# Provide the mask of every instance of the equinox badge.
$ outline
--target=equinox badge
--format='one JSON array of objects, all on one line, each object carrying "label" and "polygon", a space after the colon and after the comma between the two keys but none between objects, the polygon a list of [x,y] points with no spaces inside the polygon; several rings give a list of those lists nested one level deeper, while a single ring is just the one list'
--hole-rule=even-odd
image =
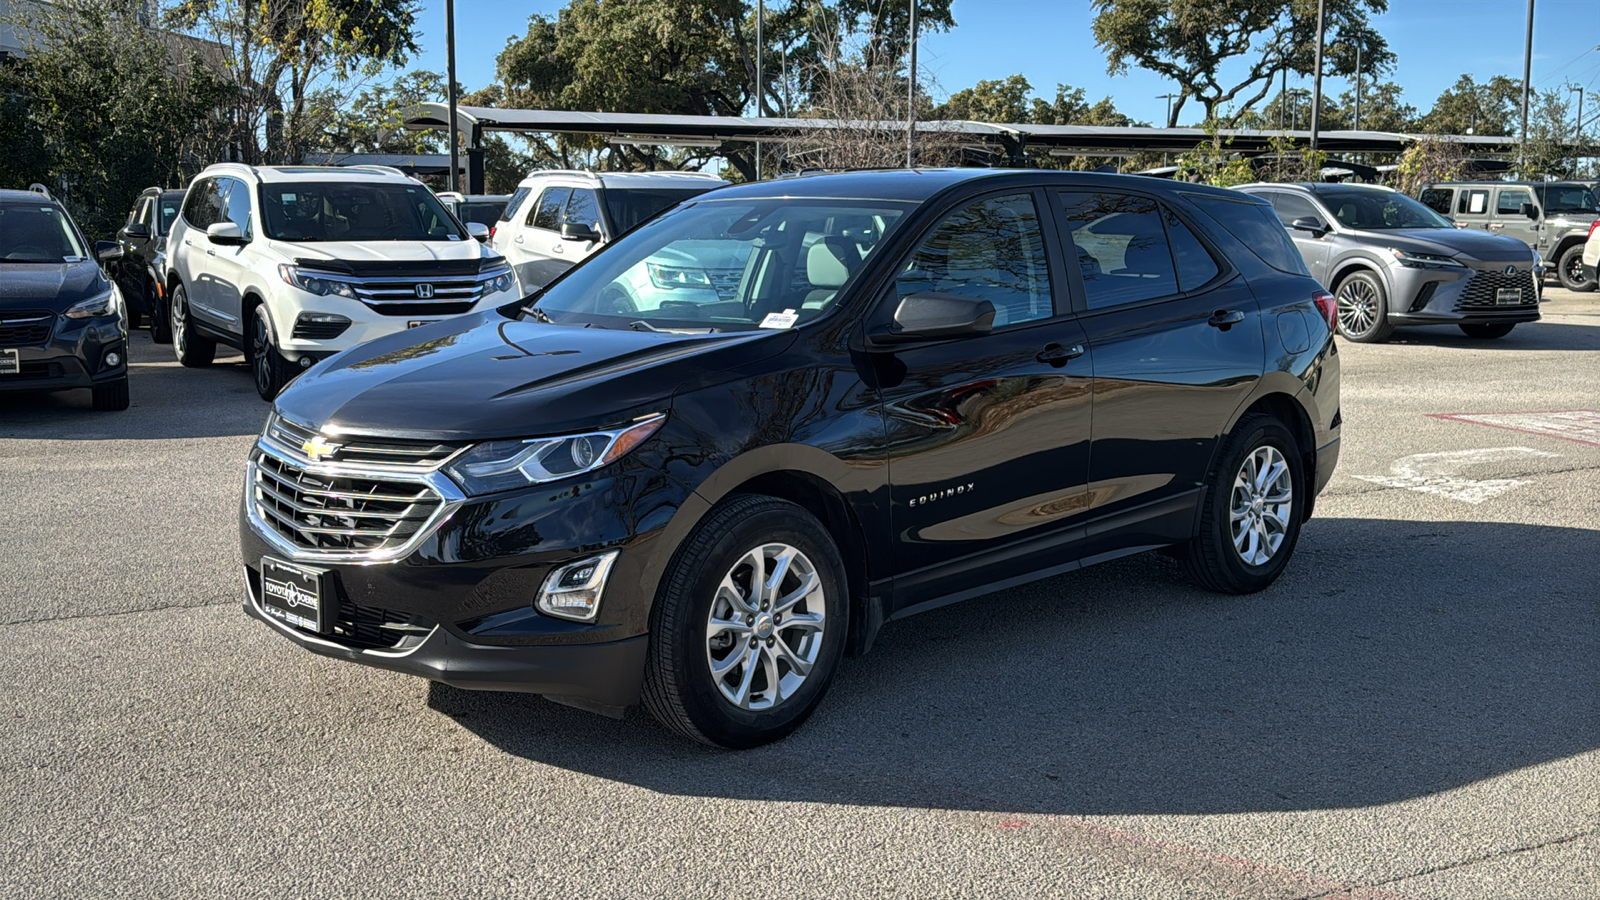
[{"label": "equinox badge", "polygon": [[907,505],[911,507],[925,505],[929,503],[975,490],[975,483],[967,483],[914,498]]}]

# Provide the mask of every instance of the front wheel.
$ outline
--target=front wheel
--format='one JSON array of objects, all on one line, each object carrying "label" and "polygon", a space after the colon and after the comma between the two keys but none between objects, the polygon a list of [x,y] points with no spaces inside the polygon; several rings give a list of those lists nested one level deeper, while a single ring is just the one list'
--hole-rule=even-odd
[{"label": "front wheel", "polygon": [[292,378],[293,374],[277,349],[271,324],[265,305],[257,305],[252,316],[250,351],[250,361],[258,396],[269,402],[273,401]]},{"label": "front wheel", "polygon": [[149,323],[151,339],[154,344],[170,344],[173,338],[168,310],[163,302],[155,284],[147,281],[145,291],[149,312]]},{"label": "front wheel", "polygon": [[169,316],[173,337],[173,349],[176,357],[184,367],[202,367],[211,365],[215,358],[216,346],[214,341],[198,335],[191,320],[186,288],[181,283],[174,286],[169,307]]},{"label": "front wheel", "polygon": [[1458,327],[1468,336],[1477,339],[1495,339],[1510,334],[1516,323],[1492,323],[1490,324],[1463,324]]},{"label": "front wheel", "polygon": [[1276,419],[1266,414],[1254,414],[1243,419],[1225,441],[1204,493],[1199,534],[1179,553],[1187,575],[1199,585],[1221,593],[1244,594],[1264,590],[1281,574],[1294,550],[1300,532],[1306,485],[1301,455],[1293,435]]},{"label": "front wheel", "polygon": [[847,618],[847,580],[842,560],[826,529],[802,507],[771,497],[739,494],[713,509],[679,549],[663,579],[653,612],[643,700],[651,713],[670,728],[690,738],[725,748],[748,748],[781,739],[799,727],[814,711],[831,681],[842,654]]},{"label": "front wheel", "polygon": [[1582,268],[1582,258],[1584,245],[1578,244],[1568,248],[1560,255],[1557,265],[1557,276],[1563,287],[1574,292],[1587,292],[1595,290],[1598,282],[1584,278]]},{"label": "front wheel", "polygon": [[1386,291],[1379,277],[1368,271],[1356,271],[1341,281],[1335,293],[1338,332],[1345,337],[1355,342],[1380,342],[1386,340],[1395,328],[1388,320]]},{"label": "front wheel", "polygon": [[114,381],[94,386],[92,390],[92,400],[93,408],[97,411],[119,411],[126,410],[130,404],[129,379],[125,376]]}]

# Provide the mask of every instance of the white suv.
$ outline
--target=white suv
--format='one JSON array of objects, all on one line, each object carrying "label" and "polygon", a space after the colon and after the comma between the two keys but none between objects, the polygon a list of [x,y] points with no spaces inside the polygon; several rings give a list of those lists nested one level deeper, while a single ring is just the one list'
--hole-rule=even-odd
[{"label": "white suv", "polygon": [[712,174],[690,172],[598,173],[565,170],[537,171],[522,181],[505,205],[505,210],[491,233],[490,245],[513,265],[524,296],[539,289],[613,239],[666,208],[729,183]]},{"label": "white suv", "polygon": [[426,186],[394,169],[382,167],[259,167],[220,163],[206,168],[190,185],[168,242],[168,295],[175,353],[185,367],[210,365],[218,342],[242,349],[253,370],[258,394],[270,401],[293,377],[316,361],[379,336],[440,319],[500,305],[515,299],[513,274],[502,256],[472,238],[483,226],[463,226],[447,212]]}]

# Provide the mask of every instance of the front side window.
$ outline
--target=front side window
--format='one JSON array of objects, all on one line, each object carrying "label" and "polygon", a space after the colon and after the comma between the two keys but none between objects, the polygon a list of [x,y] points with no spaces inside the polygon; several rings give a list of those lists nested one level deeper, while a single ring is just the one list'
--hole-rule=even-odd
[{"label": "front side window", "polygon": [[225,202],[224,221],[230,222],[238,226],[242,235],[247,239],[252,236],[251,217],[251,204],[250,200],[251,188],[247,183],[234,179],[221,179],[221,183],[225,192]]},{"label": "front side window", "polygon": [[1087,307],[1092,310],[1163,297],[1179,293],[1176,273],[1158,202],[1142,196],[1105,192],[1063,192],[1057,194],[1063,225],[1074,247],[1085,288]]},{"label": "front side window", "polygon": [[1032,196],[1026,193],[981,199],[947,216],[917,248],[895,279],[898,297],[920,292],[932,291],[991,301],[995,309],[994,328],[1047,318],[1055,312],[1042,231]]},{"label": "front side window", "polygon": [[1336,220],[1345,227],[1364,230],[1386,230],[1454,227],[1449,221],[1417,201],[1401,193],[1383,190],[1342,190],[1321,192],[1318,197],[1332,212]]},{"label": "front side window", "polygon": [[467,239],[455,219],[448,214],[429,189],[419,184],[397,183],[317,181],[302,183],[270,183],[260,185],[261,221],[265,235],[276,240],[296,242],[363,241],[458,241]]},{"label": "front side window", "polygon": [[527,222],[531,227],[555,231],[559,229],[561,212],[571,194],[571,188],[550,188],[544,191],[530,213],[530,218]]},{"label": "front side window", "polygon": [[1537,185],[1536,190],[1547,215],[1575,213],[1593,215],[1597,210],[1597,201],[1590,189],[1580,184],[1556,184]]},{"label": "front side window", "polygon": [[87,253],[73,226],[61,210],[50,204],[21,202],[0,205],[0,261],[12,263],[55,264],[77,262],[87,258]]},{"label": "front side window", "polygon": [[1522,216],[1522,205],[1534,202],[1530,191],[1518,188],[1519,189],[1501,189],[1498,196],[1496,210],[1498,216]]},{"label": "front side window", "polygon": [[1272,192],[1267,196],[1280,220],[1285,226],[1289,226],[1299,218],[1315,218],[1319,223],[1326,224],[1324,214],[1310,201],[1300,196],[1285,192]]},{"label": "front side window", "polygon": [[836,303],[844,287],[868,263],[883,239],[914,205],[887,201],[769,199],[697,203],[669,212],[617,240],[549,286],[536,300],[537,311],[559,323],[640,330],[729,331],[790,327],[820,317]]},{"label": "front side window", "polygon": [[591,189],[579,188],[572,191],[562,222],[587,226],[598,231],[600,211],[598,199],[595,192]]}]

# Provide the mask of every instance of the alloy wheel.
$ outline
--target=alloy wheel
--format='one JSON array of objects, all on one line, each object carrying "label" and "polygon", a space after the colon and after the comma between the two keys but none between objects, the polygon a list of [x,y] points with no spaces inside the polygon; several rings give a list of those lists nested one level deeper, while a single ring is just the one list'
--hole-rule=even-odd
[{"label": "alloy wheel", "polygon": [[1568,254],[1565,261],[1566,267],[1564,280],[1566,284],[1581,284],[1584,280],[1582,267],[1583,263],[1581,254]]},{"label": "alloy wheel", "polygon": [[767,543],[752,549],[741,557],[721,580],[711,605],[706,631],[706,660],[712,679],[724,699],[740,709],[754,711],[771,710],[794,696],[808,678],[820,655],[825,627],[825,600],[821,580],[811,560],[802,551],[786,543]]},{"label": "alloy wheel", "polygon": [[1256,566],[1267,564],[1278,551],[1288,533],[1293,509],[1293,486],[1291,473],[1286,459],[1276,447],[1264,444],[1245,457],[1234,479],[1230,502],[1230,534],[1237,553],[1246,564]]},{"label": "alloy wheel", "polygon": [[170,305],[171,312],[170,316],[173,336],[172,343],[174,351],[178,358],[182,360],[187,342],[187,333],[186,324],[187,314],[184,301],[186,297],[175,296]]},{"label": "alloy wheel", "polygon": [[1350,336],[1363,336],[1377,325],[1378,305],[1381,301],[1375,288],[1364,279],[1353,278],[1341,285],[1336,296],[1337,318],[1341,331]]},{"label": "alloy wheel", "polygon": [[252,329],[251,352],[252,369],[258,391],[264,397],[271,391],[273,379],[271,354],[275,352],[270,343],[265,322],[261,316],[255,316]]}]

